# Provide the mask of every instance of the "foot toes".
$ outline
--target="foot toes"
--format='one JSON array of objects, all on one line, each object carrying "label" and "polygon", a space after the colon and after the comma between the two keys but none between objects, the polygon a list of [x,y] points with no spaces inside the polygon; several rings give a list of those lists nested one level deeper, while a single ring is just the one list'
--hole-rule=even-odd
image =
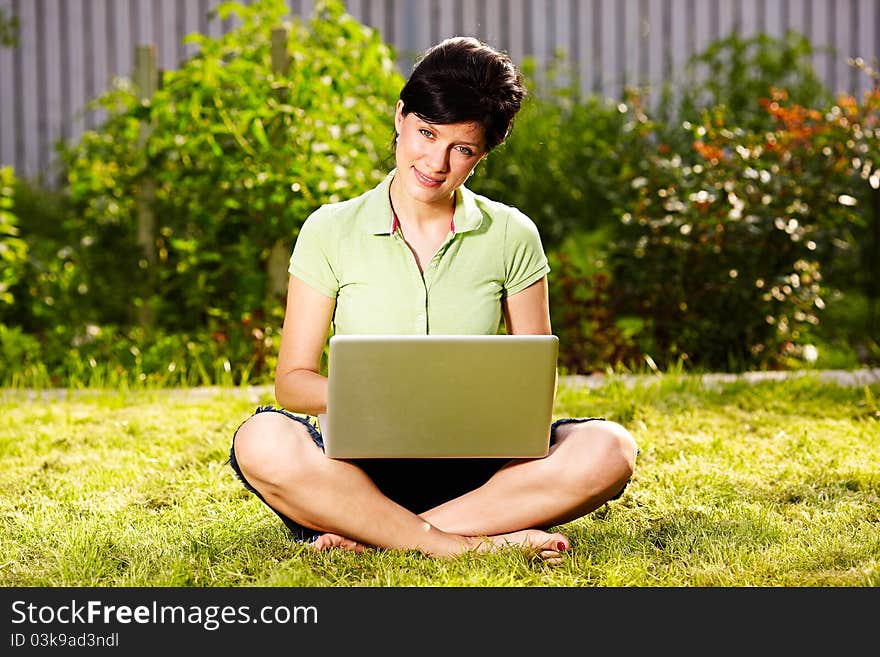
[{"label": "foot toes", "polygon": [[366,550],[366,546],[346,537],[330,533],[323,533],[310,544],[312,548],[319,551],[335,547],[360,553]]}]

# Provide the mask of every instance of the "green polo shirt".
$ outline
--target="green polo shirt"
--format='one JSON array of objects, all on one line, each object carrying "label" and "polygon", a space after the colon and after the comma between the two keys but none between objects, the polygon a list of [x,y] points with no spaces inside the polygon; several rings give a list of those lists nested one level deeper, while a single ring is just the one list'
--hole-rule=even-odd
[{"label": "green polo shirt", "polygon": [[332,330],[338,334],[498,334],[502,318],[501,298],[518,293],[550,271],[536,225],[519,210],[476,194],[462,186],[457,193],[453,221],[454,229],[421,272],[399,229],[393,230],[393,217],[389,194],[394,169],[377,187],[353,199],[324,205],[310,215],[301,228],[290,260],[289,273],[324,295],[336,299]]}]

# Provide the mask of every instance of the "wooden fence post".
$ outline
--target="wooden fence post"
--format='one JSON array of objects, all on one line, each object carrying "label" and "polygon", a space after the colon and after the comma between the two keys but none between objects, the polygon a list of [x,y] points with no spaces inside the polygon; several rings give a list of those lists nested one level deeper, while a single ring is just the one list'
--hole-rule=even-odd
[{"label": "wooden fence post", "polygon": [[[139,325],[148,332],[155,326],[155,312],[152,303],[152,298],[155,292],[157,254],[155,234],[156,230],[153,203],[155,196],[155,182],[149,174],[144,174],[137,190],[136,204],[137,220],[137,242],[142,251],[142,257],[139,263],[140,267],[146,270],[146,284],[141,290],[141,302],[137,310]],[[155,45],[150,44],[136,46],[134,81],[140,102],[151,99],[158,87],[159,75],[156,60]],[[139,144],[143,149],[150,134],[152,127],[150,123],[141,123]]]},{"label": "wooden fence post", "polygon": [[285,27],[277,27],[272,29],[271,36],[271,52],[272,70],[275,75],[285,75],[287,71],[290,57],[287,48],[288,32]]},{"label": "wooden fence post", "polygon": [[[287,271],[291,245],[287,239],[279,239],[273,244],[266,263],[267,285],[270,300],[274,302],[283,299],[287,290],[288,273]],[[287,49],[288,31],[283,27],[272,28],[271,39],[271,58],[273,75],[282,76],[286,74],[289,64],[290,57]],[[278,89],[279,98],[283,95],[283,90]]]}]

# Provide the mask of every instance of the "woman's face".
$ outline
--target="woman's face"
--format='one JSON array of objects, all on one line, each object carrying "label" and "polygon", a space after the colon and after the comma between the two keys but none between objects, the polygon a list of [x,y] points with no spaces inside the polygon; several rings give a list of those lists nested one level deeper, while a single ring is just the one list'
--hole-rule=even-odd
[{"label": "woman's face", "polygon": [[435,124],[426,122],[413,113],[403,115],[403,101],[398,101],[395,117],[395,124],[398,135],[396,150],[397,175],[404,188],[413,199],[428,203],[447,202],[453,195],[456,189],[464,183],[476,165],[486,154],[483,128],[477,123]]}]

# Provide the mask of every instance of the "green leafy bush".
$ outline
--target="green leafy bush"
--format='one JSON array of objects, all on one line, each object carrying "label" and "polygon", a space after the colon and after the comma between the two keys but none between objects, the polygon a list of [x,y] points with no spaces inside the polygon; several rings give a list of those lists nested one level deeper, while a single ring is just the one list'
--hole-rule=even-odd
[{"label": "green leafy bush", "polygon": [[[127,311],[120,325],[136,323],[138,306],[150,307],[158,328],[189,332],[201,327],[230,334],[248,317],[264,327],[280,323],[287,259],[302,221],[319,205],[363,192],[381,179],[392,130],[393,106],[403,81],[394,64],[394,54],[375,32],[344,13],[342,2],[319,2],[310,22],[283,21],[288,9],[284,0],[262,0],[249,5],[227,2],[215,8],[221,19],[236,13],[242,26],[218,39],[196,33],[187,39],[199,47],[199,54],[163,77],[161,87],[150,100],[140,101],[126,80],[96,102],[108,112],[108,121],[65,154],[71,193],[84,234],[92,236],[82,262],[99,280],[89,285],[116,300],[116,309]],[[137,240],[138,201],[150,204],[157,230],[146,250]],[[272,62],[272,29],[285,26],[287,60]],[[106,254],[112,261],[94,262]]]},{"label": "green leafy bush", "polygon": [[566,373],[585,374],[610,368],[631,368],[640,366],[642,356],[633,337],[641,327],[641,321],[617,316],[613,282],[607,260],[610,231],[606,228],[588,232],[572,233],[555,249],[547,253],[551,271],[549,282],[551,321],[554,333],[560,337],[559,366]]},{"label": "green leafy bush", "polygon": [[[396,71],[392,52],[373,31],[346,17],[341,2],[319,2],[311,22],[282,21],[288,9],[282,0],[262,0],[249,5],[226,2],[217,8],[219,17],[239,16],[242,27],[218,39],[192,34],[200,54],[165,76],[155,96],[142,101],[128,79],[93,102],[104,110],[108,121],[62,152],[68,187],[55,194],[4,176],[1,214],[4,266],[0,272],[0,343],[4,381],[70,385],[135,382],[174,385],[271,380],[277,353],[286,262],[303,219],[318,206],[371,188],[388,170],[393,106],[403,80]],[[880,254],[876,229],[880,221],[880,94],[830,101],[809,67],[810,44],[794,33],[784,40],[728,38],[712,45],[690,64],[702,73],[654,109],[647,109],[647,97],[632,93],[618,103],[559,85],[561,66],[537,79],[532,61],[523,66],[531,93],[509,139],[478,168],[470,188],[522,209],[537,222],[551,261],[551,319],[561,340],[560,365],[569,372],[688,363],[706,369],[801,366],[814,342],[837,364],[879,356],[876,334]],[[148,207],[157,225],[149,243],[138,240],[138,215]],[[272,30],[284,25],[288,58],[273,63]]]},{"label": "green leafy bush", "polygon": [[[724,105],[704,114],[700,124],[684,123],[681,130],[693,144],[692,152],[673,152],[660,143],[635,164],[640,174],[629,182],[638,194],[637,203],[623,216],[611,254],[614,274],[625,306],[647,322],[646,346],[663,364],[682,357],[708,369],[738,369],[745,366],[782,367],[800,360],[826,303],[822,295],[821,262],[834,259],[836,250],[848,244],[841,237],[847,228],[863,220],[855,209],[852,128],[839,107],[827,114],[790,102],[785,91],[777,91],[760,103],[776,127],[770,131],[751,131],[729,125]],[[642,134],[646,144],[656,142],[655,127],[633,111],[630,125]]]},{"label": "green leafy bush", "polygon": [[6,16],[7,8],[0,8],[0,47],[17,47],[19,43],[19,35],[20,23],[18,17],[14,15]]},{"label": "green leafy bush", "polygon": [[615,103],[597,96],[582,97],[576,88],[558,85],[556,80],[565,73],[561,66],[551,70],[540,81],[536,78],[534,61],[528,58],[522,66],[529,94],[507,141],[481,163],[468,186],[475,191],[519,208],[539,226],[546,249],[556,249],[570,233],[590,230],[614,223],[615,211],[625,201],[617,194],[621,190],[619,152],[635,144],[624,134],[625,118]]},{"label": "green leafy bush", "polygon": [[7,326],[6,321],[14,322],[15,302],[21,303],[20,295],[14,293],[15,288],[24,274],[27,264],[28,249],[27,244],[20,236],[19,223],[15,211],[15,196],[16,180],[12,167],[0,167],[0,371],[7,380],[13,378],[25,367],[28,360],[39,353],[35,339],[25,333],[18,326]]},{"label": "green leafy bush", "polygon": [[[865,197],[872,191],[860,182],[846,159],[860,156],[863,168],[876,149],[870,108],[850,127],[834,124],[831,96],[812,68],[813,47],[804,36],[791,31],[781,39],[762,34],[745,40],[735,34],[714,43],[690,61],[677,91],[652,104],[647,92],[629,91],[620,104],[555,85],[558,70],[537,84],[529,61],[525,68],[532,94],[507,143],[487,160],[471,186],[523,209],[539,225],[551,258],[551,312],[555,331],[566,338],[561,360],[569,368],[588,371],[655,358],[665,366],[686,362],[706,368],[780,367],[803,364],[804,346],[820,339],[820,311],[872,271],[860,254],[870,252]],[[785,106],[819,124],[808,140],[767,101],[777,88],[785,89]],[[765,141],[779,139],[780,148],[761,148]],[[748,163],[739,152],[762,153]],[[857,198],[856,206],[842,205],[839,198]],[[712,163],[712,148],[726,155]],[[835,288],[823,286],[829,274]]]},{"label": "green leafy bush", "polygon": [[[241,26],[217,39],[197,33],[186,38],[198,46],[198,54],[177,70],[165,73],[154,96],[142,99],[130,79],[116,79],[113,89],[91,102],[108,117],[100,127],[60,150],[67,187],[57,199],[57,226],[43,220],[48,203],[36,199],[27,210],[34,220],[30,233],[40,244],[25,282],[33,302],[21,316],[21,324],[40,336],[52,380],[63,380],[67,358],[98,362],[117,353],[108,347],[115,339],[147,354],[152,344],[178,333],[181,345],[208,340],[211,362],[226,348],[236,380],[267,374],[266,340],[276,339],[283,311],[287,261],[301,223],[319,205],[359,194],[375,185],[388,170],[394,104],[403,82],[395,64],[394,53],[375,30],[357,23],[337,0],[317,2],[311,20],[284,20],[289,10],[284,0],[262,0],[249,4],[226,2],[215,7],[218,20],[237,15]],[[284,28],[282,49],[273,48],[273,30]],[[154,222],[154,228],[139,228],[139,216]]]},{"label": "green leafy bush", "polygon": [[13,169],[9,167],[0,167],[0,307],[13,304],[14,299],[11,289],[18,281],[21,276],[27,256],[27,244],[19,236],[18,219],[14,213],[14,192],[15,178]]},{"label": "green leafy bush", "polygon": [[[847,202],[850,221],[839,225],[839,233],[822,255],[825,285],[830,289],[829,320],[822,325],[820,338],[832,349],[850,349],[861,363],[880,363],[880,79],[876,70],[864,69],[873,77],[873,87],[859,99],[843,94],[825,115],[825,121],[845,142],[829,153],[851,174]],[[823,149],[822,157],[828,157]]]},{"label": "green leafy bush", "polygon": [[829,107],[834,97],[815,72],[812,61],[816,50],[806,35],[790,29],[781,37],[760,33],[744,38],[735,32],[711,43],[688,61],[678,82],[678,94],[670,97],[677,105],[661,108],[660,116],[668,112],[679,120],[699,121],[702,112],[710,108],[723,107],[729,124],[747,130],[775,129],[772,119],[757,103],[757,99],[768,97],[772,89],[786,89],[792,102],[809,107]]}]

